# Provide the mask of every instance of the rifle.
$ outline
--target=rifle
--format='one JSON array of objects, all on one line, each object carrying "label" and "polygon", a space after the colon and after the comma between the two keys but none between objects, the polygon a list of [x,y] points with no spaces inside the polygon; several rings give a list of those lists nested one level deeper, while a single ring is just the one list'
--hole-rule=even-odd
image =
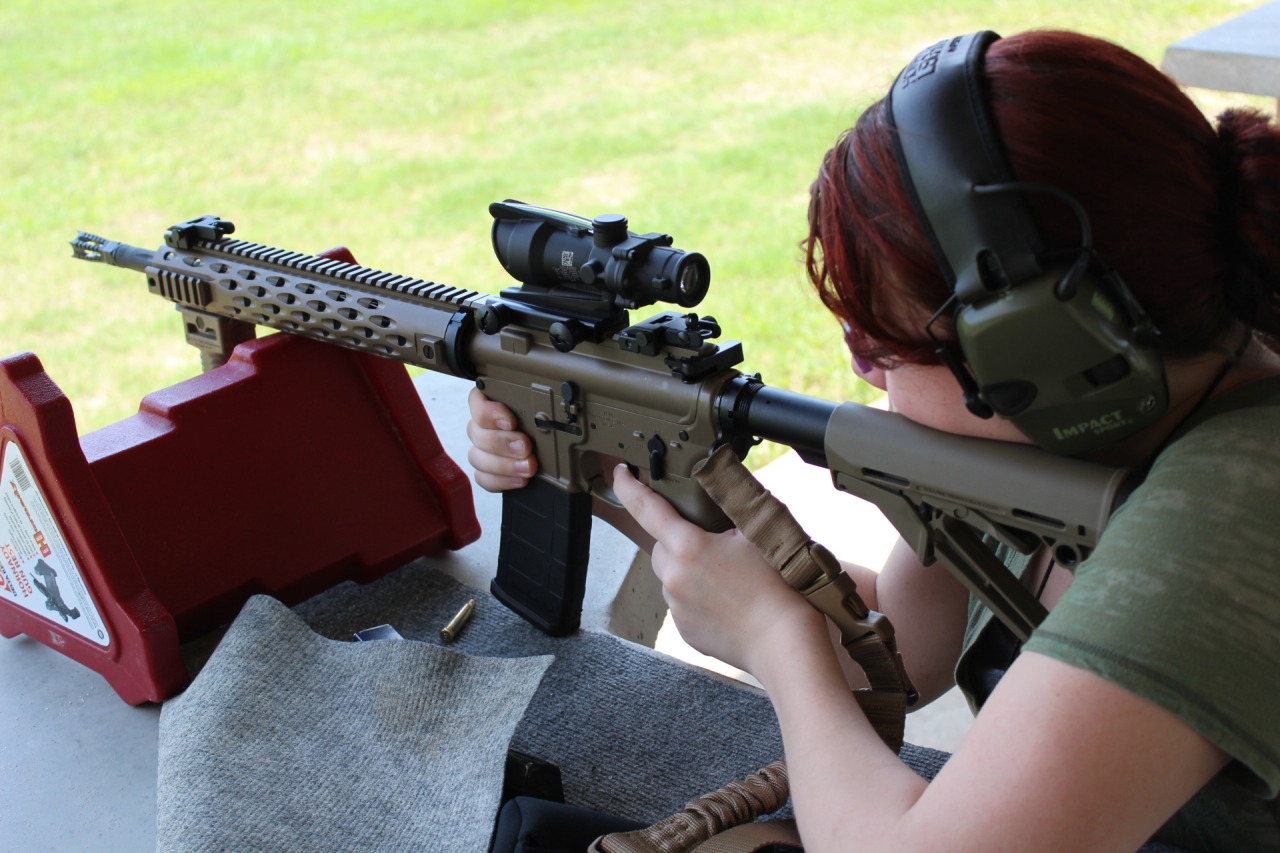
[{"label": "rifle", "polygon": [[695,465],[725,443],[742,459],[753,445],[767,439],[794,448],[804,461],[830,469],[835,487],[875,503],[926,565],[939,560],[1023,640],[1046,611],[992,553],[991,541],[1025,553],[1048,544],[1058,564],[1070,568],[1086,558],[1127,489],[1127,471],[1055,455],[1031,446],[952,435],[919,425],[899,415],[849,402],[840,404],[766,385],[758,375],[743,374],[740,341],[713,342],[722,332],[714,318],[668,310],[633,325],[628,311],[662,302],[693,309],[710,288],[710,266],[701,254],[674,249],[671,235],[632,233],[625,217],[613,214],[590,219],[508,200],[491,205],[493,251],[518,284],[495,296],[359,266],[353,258],[305,254],[230,238],[234,224],[210,215],[172,226],[155,252],[81,232],[72,244],[75,257],[143,271],[150,291],[176,304],[189,342],[201,350],[204,369],[217,367],[260,325],[466,379],[513,411],[520,429],[532,438],[539,473],[525,488],[504,493],[499,561],[490,591],[502,602],[547,634],[562,635],[577,629],[585,585],[592,515],[616,520],[625,514],[603,475],[620,458],[689,520],[711,531],[725,530],[731,523],[692,477]]}]

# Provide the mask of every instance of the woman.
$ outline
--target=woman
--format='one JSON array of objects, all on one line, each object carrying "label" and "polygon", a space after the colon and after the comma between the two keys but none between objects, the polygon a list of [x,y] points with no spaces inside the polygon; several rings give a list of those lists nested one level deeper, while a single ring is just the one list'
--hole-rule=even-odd
[{"label": "woman", "polygon": [[[765,686],[781,725],[798,824],[807,850],[1136,850],[1151,836],[1194,850],[1280,850],[1280,724],[1280,570],[1275,565],[1280,505],[1280,360],[1269,346],[1280,334],[1280,131],[1256,111],[1228,111],[1214,128],[1173,83],[1141,59],[1107,42],[1068,33],[1033,32],[997,41],[987,50],[980,81],[1015,179],[1059,187],[1087,212],[1097,253],[1120,273],[1158,331],[1170,403],[1150,425],[1090,454],[1150,473],[1113,519],[1092,557],[1071,573],[1043,554],[1006,560],[1051,613],[1022,648],[939,565],[925,567],[901,542],[879,574],[848,565],[867,604],[891,616],[904,660],[925,703],[958,682],[980,712],[961,746],[933,782],[925,783],[885,748],[852,699],[822,617],[780,579],[736,531],[712,535],[691,525],[620,466],[614,491],[655,541],[652,561],[681,634],[694,647],[753,674]],[[873,105],[828,154],[813,188],[806,253],[809,278],[845,328],[856,374],[885,392],[897,412],[939,430],[1016,442],[1029,440],[1009,419],[976,417],[966,406],[951,369],[939,362],[935,338],[953,338],[945,311],[951,292],[906,188],[885,100]],[[472,392],[471,457],[479,484],[490,491],[516,487],[537,472],[527,438],[513,431],[510,411]],[[1026,197],[1049,250],[1080,245],[1080,219],[1054,197]]]}]

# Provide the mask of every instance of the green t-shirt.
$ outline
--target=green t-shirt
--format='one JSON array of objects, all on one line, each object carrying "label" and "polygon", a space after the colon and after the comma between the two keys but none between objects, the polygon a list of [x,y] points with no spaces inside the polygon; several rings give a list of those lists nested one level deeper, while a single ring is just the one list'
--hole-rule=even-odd
[{"label": "green t-shirt", "polygon": [[[1171,843],[1200,850],[1280,850],[1280,814],[1275,801],[1280,787],[1280,533],[1280,376],[1253,383],[1206,406],[1159,455],[1145,480],[1114,515],[1093,554],[1076,569],[1072,585],[1024,647],[1093,672],[1176,714],[1235,760],[1157,836]],[[966,641],[967,650],[990,620],[989,611],[973,606]],[[1026,559],[1009,559],[1010,568],[1020,575]],[[972,671],[962,656],[958,681]]]}]

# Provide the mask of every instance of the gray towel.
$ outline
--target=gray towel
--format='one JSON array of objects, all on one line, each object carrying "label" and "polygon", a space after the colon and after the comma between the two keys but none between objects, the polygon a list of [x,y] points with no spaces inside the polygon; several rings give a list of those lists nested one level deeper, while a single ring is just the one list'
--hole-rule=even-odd
[{"label": "gray towel", "polygon": [[[313,629],[326,636],[343,637],[364,627],[388,621],[404,636],[432,642],[441,625],[469,598],[480,598],[476,614],[453,647],[470,655],[514,657],[551,653],[555,658],[512,738],[512,748],[558,765],[568,803],[650,824],[681,810],[687,801],[749,774],[784,755],[773,708],[763,692],[613,636],[583,631],[561,638],[547,637],[490,597],[463,586],[425,564],[413,564],[365,586],[346,582],[298,606],[297,611]],[[923,776],[932,777],[946,756],[933,750],[907,745],[902,758]],[[778,816],[791,814],[789,805]]]},{"label": "gray towel", "polygon": [[504,760],[512,736],[552,657],[476,658],[437,646],[413,641],[340,642],[315,635],[299,617],[274,599],[259,595],[250,600],[188,691],[163,705],[160,724],[157,845],[161,851],[343,851],[486,850],[500,797]]}]

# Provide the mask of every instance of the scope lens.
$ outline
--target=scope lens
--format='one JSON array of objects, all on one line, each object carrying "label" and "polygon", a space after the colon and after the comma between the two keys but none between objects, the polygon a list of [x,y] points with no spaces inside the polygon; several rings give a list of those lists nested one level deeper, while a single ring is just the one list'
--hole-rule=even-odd
[{"label": "scope lens", "polygon": [[710,281],[710,266],[701,254],[694,252],[680,253],[673,279],[675,292],[674,298],[670,300],[683,307],[693,307],[699,304],[708,292]]},{"label": "scope lens", "polygon": [[690,295],[696,293],[701,283],[701,277],[698,270],[692,267],[687,267],[681,271],[678,286],[679,293],[681,294],[681,301],[685,301]]}]

